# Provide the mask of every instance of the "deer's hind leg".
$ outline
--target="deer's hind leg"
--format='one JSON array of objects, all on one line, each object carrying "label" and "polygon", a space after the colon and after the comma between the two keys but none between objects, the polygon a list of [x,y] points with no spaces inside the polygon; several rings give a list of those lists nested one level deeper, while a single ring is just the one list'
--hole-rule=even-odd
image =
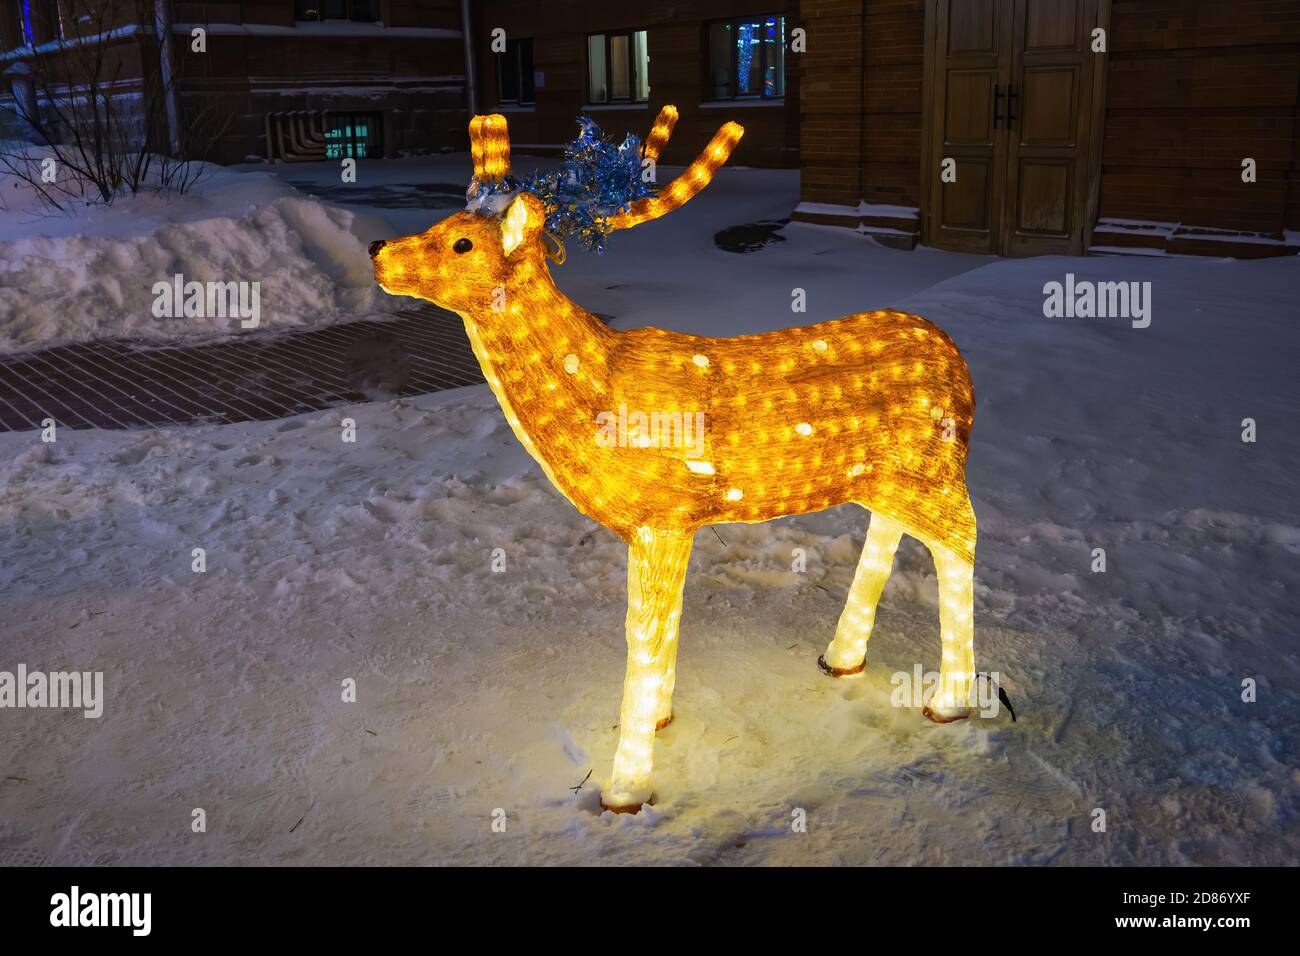
[{"label": "deer's hind leg", "polygon": [[925,716],[937,722],[943,723],[969,716],[975,672],[973,645],[973,556],[976,537],[975,515],[963,488],[964,507],[954,517],[948,543],[925,540],[935,562],[939,589],[939,604],[942,653],[938,688],[923,710]]},{"label": "deer's hind leg", "polygon": [[933,544],[931,548],[938,579],[942,654],[938,687],[923,711],[927,718],[942,723],[963,718],[970,714],[971,691],[975,675],[973,647],[973,563],[945,546]]},{"label": "deer's hind leg", "polygon": [[864,669],[867,644],[874,626],[876,609],[886,582],[891,572],[895,553],[905,530],[903,525],[875,511],[871,516],[866,540],[846,603],[839,620],[835,636],[818,662],[824,673],[839,677],[860,673]]},{"label": "deer's hind leg", "polygon": [[640,528],[629,542],[627,632],[628,656],[619,727],[619,740],[609,787],[601,792],[601,807],[618,812],[636,812],[652,797],[651,776],[656,725],[663,707],[672,712],[668,676],[674,664],[684,581],[694,534]]}]

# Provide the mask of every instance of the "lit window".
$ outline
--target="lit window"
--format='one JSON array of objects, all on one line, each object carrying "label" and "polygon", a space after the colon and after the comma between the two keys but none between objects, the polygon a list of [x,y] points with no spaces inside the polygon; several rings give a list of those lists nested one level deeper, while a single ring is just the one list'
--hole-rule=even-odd
[{"label": "lit window", "polygon": [[776,15],[749,17],[710,24],[708,30],[709,76],[708,98],[716,100],[748,98],[779,98],[784,96],[785,17]]},{"label": "lit window", "polygon": [[11,9],[16,13],[17,37],[20,46],[31,46],[50,41],[64,39],[63,18],[59,0],[18,0]]},{"label": "lit window", "polygon": [[30,46],[34,44],[31,12],[29,3],[20,0],[10,8],[17,16],[17,35],[20,46]]},{"label": "lit window", "polygon": [[589,35],[587,39],[588,71],[588,102],[594,104],[621,102],[646,102],[649,97],[647,34],[645,30]]}]

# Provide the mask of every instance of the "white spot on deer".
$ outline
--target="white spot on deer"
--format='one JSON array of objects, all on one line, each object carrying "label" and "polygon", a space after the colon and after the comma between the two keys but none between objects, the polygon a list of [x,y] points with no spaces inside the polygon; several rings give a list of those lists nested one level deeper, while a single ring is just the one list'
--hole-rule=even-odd
[{"label": "white spot on deer", "polygon": [[800,435],[804,437],[812,436],[813,432],[813,426],[807,422],[800,422],[795,427],[795,431]]},{"label": "white spot on deer", "polygon": [[741,489],[733,487],[726,492],[725,498],[729,501],[740,501],[743,497],[743,492]]},{"label": "white spot on deer", "polygon": [[564,358],[564,371],[572,376],[578,372],[580,365],[580,360],[576,354],[570,353]]},{"label": "white spot on deer", "polygon": [[825,352],[828,348],[827,342],[823,339],[818,339],[812,342],[812,347],[819,352]]},{"label": "white spot on deer", "polygon": [[693,363],[702,368],[708,367],[710,363],[708,357],[702,354],[695,354],[692,358]]},{"label": "white spot on deer", "polygon": [[686,466],[691,472],[704,475],[711,475],[715,474],[715,469],[712,463],[704,461],[686,460]]}]

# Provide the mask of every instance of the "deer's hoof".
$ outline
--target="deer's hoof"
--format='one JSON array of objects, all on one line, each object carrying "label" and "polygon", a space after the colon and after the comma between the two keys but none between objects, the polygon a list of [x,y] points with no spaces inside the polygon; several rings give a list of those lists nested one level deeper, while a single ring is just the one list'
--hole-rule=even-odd
[{"label": "deer's hoof", "polygon": [[613,796],[608,798],[602,793],[600,800],[601,811],[607,811],[619,814],[638,814],[645,804],[653,805],[656,797],[652,794],[645,800],[627,799],[627,795]]},{"label": "deer's hoof", "polygon": [[642,803],[638,803],[626,805],[607,805],[602,798],[601,805],[602,811],[609,811],[618,814],[638,814],[644,805]]},{"label": "deer's hoof", "polygon": [[862,673],[865,668],[865,659],[857,666],[850,668],[839,668],[829,665],[826,661],[824,655],[818,658],[818,666],[822,672],[831,677],[838,678],[856,675]]},{"label": "deer's hoof", "polygon": [[668,716],[657,721],[655,730],[660,731],[664,729],[672,723],[675,715],[671,714],[671,712]]},{"label": "deer's hoof", "polygon": [[961,708],[951,711],[937,709],[927,705],[922,710],[924,716],[935,723],[944,724],[967,718],[970,714],[970,710],[966,708]]}]

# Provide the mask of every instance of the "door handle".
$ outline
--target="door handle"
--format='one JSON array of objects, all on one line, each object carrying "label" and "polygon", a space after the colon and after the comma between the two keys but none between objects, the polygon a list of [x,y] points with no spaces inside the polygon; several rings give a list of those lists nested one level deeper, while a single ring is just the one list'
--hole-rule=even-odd
[{"label": "door handle", "polygon": [[1018,117],[1014,115],[1014,106],[1017,96],[1014,85],[1009,85],[1007,93],[1007,115],[1006,120],[1007,128],[1011,129],[1013,124]]},{"label": "door handle", "polygon": [[1001,108],[1001,101],[1004,95],[1000,90],[1000,86],[995,83],[994,92],[994,104],[993,127],[995,130],[999,128],[999,124]]}]

